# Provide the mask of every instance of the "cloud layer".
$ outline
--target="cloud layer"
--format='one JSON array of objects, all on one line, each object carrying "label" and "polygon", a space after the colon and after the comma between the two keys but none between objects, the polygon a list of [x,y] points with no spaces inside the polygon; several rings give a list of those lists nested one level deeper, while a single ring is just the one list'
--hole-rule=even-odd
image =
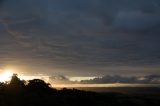
[{"label": "cloud layer", "polygon": [[49,82],[54,85],[55,83],[55,85],[59,85],[63,84],[61,85],[65,84],[63,85],[78,84],[113,84],[117,83],[124,84],[160,84],[160,75],[152,75],[136,76],[129,76],[113,75],[108,75],[101,77],[97,77],[90,79],[85,80],[81,80],[77,81],[77,80],[74,81],[70,80],[71,78],[61,75],[56,75],[58,76],[53,76],[49,77]]},{"label": "cloud layer", "polygon": [[128,77],[116,75],[114,76],[109,76],[99,77],[98,79],[98,77],[94,79],[88,80],[84,80],[80,82],[83,84],[104,84],[117,83],[121,83],[136,84],[160,84],[160,75],[156,75],[140,76],[135,76],[131,77],[133,76]]},{"label": "cloud layer", "polygon": [[122,0],[70,0],[63,0],[1,0],[0,3],[0,50],[1,66],[8,64],[30,67],[44,73],[59,73],[71,75],[91,75],[91,76],[99,74],[101,75],[106,74],[114,74],[115,72],[121,74],[152,74],[159,73],[160,55],[160,30],[160,0],[136,0],[132,1]]}]

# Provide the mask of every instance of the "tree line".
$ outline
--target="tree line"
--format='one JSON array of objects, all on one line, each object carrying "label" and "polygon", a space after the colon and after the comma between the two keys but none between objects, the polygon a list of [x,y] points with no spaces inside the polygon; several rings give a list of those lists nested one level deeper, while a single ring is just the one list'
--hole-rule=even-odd
[{"label": "tree line", "polygon": [[105,93],[98,93],[87,91],[83,91],[75,89],[70,89],[64,88],[60,90],[58,90],[50,86],[50,84],[40,79],[35,79],[27,81],[19,79],[17,74],[13,74],[13,75],[10,81],[5,83],[1,82],[0,85],[0,106],[115,106],[119,105],[126,106],[157,106],[160,104],[160,100],[159,95],[154,96],[148,95],[150,96],[142,95],[125,94],[119,93],[109,93],[111,92]]}]

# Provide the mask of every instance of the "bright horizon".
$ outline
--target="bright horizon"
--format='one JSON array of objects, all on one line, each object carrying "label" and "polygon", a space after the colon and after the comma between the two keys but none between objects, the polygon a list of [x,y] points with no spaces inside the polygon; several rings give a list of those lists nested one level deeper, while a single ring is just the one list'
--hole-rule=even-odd
[{"label": "bright horizon", "polygon": [[65,84],[66,86],[79,83],[84,87],[87,83],[89,87],[96,83],[97,85],[94,86],[103,86],[101,84],[118,84],[116,83],[125,84],[160,84],[160,29],[160,0],[133,0],[129,1],[125,0],[71,0],[62,2],[61,0],[0,0],[0,76],[0,81],[5,81],[10,79],[10,75],[17,73],[21,79],[29,80],[30,79],[39,78],[56,85],[61,85]]},{"label": "bright horizon", "polygon": [[50,83],[53,87],[58,88],[91,88],[95,87],[97,88],[108,87],[106,88],[111,87],[160,87],[160,84],[137,84],[133,83],[135,84],[129,83],[115,83],[99,84],[94,83],[92,84],[86,84],[80,83],[80,81],[85,80],[92,80],[97,77],[72,77],[68,79],[73,82],[71,83],[59,82],[61,83],[55,82],[57,81],[56,79],[54,83],[54,81],[52,82],[49,81],[49,76],[38,75],[36,76],[37,75],[33,76],[24,76],[26,75],[16,73],[14,70],[10,69],[4,69],[4,71],[0,73],[0,82],[3,82],[10,81],[13,74],[17,74],[20,79],[23,80],[41,79],[48,83]]}]

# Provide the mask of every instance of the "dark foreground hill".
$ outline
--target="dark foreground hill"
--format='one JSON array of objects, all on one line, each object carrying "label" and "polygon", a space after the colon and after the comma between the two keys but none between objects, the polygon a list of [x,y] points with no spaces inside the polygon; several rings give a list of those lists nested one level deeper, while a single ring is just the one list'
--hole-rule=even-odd
[{"label": "dark foreground hill", "polygon": [[36,79],[28,81],[23,81],[18,78],[17,75],[13,75],[11,81],[7,83],[0,83],[0,106],[122,106],[159,106],[160,104],[160,94],[132,94],[112,93],[99,93],[83,91],[78,90],[74,89],[67,89],[57,90],[53,88],[42,80]]}]

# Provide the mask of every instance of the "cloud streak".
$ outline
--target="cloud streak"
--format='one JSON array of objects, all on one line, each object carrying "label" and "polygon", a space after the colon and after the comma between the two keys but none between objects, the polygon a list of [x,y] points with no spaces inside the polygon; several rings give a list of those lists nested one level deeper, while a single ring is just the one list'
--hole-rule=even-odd
[{"label": "cloud streak", "polygon": [[79,81],[74,81],[70,80],[71,78],[61,75],[56,75],[58,76],[53,76],[49,77],[49,82],[54,85],[54,84],[57,85],[65,85],[74,84],[72,85],[77,84],[118,84],[116,83],[123,84],[160,84],[160,75],[152,75],[136,76],[129,76],[113,75],[108,75],[101,77],[96,77],[91,79],[83,80],[83,76],[81,80],[78,77]]},{"label": "cloud streak", "polygon": [[131,76],[127,77],[123,76],[116,75],[112,76],[109,76],[99,77],[89,80],[82,80],[81,83],[84,84],[105,84],[116,83],[120,83],[135,84],[160,84],[160,75],[156,75],[140,76]]}]

